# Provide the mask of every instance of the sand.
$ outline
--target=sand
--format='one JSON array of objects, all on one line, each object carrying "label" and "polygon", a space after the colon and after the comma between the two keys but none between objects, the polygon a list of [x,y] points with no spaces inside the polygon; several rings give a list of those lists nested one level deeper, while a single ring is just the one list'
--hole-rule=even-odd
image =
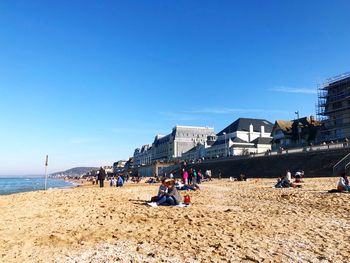
[{"label": "sand", "polygon": [[338,178],[320,178],[318,179],[306,179],[302,189],[272,189],[275,180],[253,180],[246,182],[230,182],[226,179],[202,184],[202,190],[195,192],[181,192],[182,195],[190,193],[192,205],[186,208],[170,207],[148,207],[143,203],[156,193],[159,185],[150,185],[129,183],[123,188],[100,188],[93,186],[24,193],[0,197],[0,262],[228,262],[350,262],[350,193],[326,193],[330,189],[335,188]]}]

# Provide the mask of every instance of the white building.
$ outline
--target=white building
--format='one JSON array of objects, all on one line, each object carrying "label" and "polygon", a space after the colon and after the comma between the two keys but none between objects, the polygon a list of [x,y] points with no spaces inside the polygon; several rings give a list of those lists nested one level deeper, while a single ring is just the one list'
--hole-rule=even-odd
[{"label": "white building", "polygon": [[171,134],[164,136],[157,135],[152,145],[153,151],[153,160],[157,160],[164,159],[169,160],[180,157],[186,152],[199,144],[205,145],[207,140],[207,136],[215,136],[214,129],[207,127],[183,126],[176,125],[173,129]]},{"label": "white building", "polygon": [[209,127],[181,126],[178,125],[173,128],[171,133],[167,135],[156,135],[154,141],[151,145],[145,145],[139,149],[140,148],[135,149],[134,154],[134,165],[140,165],[149,164],[157,160],[166,160],[168,161],[179,158],[186,152],[196,146],[200,144],[206,145],[207,140],[208,136],[215,136],[214,129]]},{"label": "white building", "polygon": [[125,167],[126,162],[128,161],[124,160],[120,160],[118,161],[113,163],[113,173],[117,173],[118,172]]},{"label": "white building", "polygon": [[271,150],[271,139],[272,141],[271,133],[273,125],[272,123],[266,120],[261,119],[239,118],[234,122],[217,134],[217,141],[210,147],[206,148],[206,157],[213,158],[218,157],[240,155],[244,155],[252,153],[262,153]]}]

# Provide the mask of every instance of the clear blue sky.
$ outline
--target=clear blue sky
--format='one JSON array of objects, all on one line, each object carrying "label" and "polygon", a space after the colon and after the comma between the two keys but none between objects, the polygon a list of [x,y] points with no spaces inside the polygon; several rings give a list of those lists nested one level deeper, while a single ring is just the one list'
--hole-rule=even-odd
[{"label": "clear blue sky", "polygon": [[44,158],[47,153],[50,158],[49,173],[77,166],[95,166],[111,164],[116,160],[129,158],[136,147],[152,142],[157,133],[168,134],[176,124],[183,125],[213,126],[217,132],[239,117],[265,118],[273,122],[277,119],[293,119],[295,110],[299,110],[301,116],[315,115],[316,91],[317,84],[328,78],[350,70],[350,33],[350,1],[191,1],[187,0],[131,1],[0,1],[0,175],[29,174],[42,174],[44,170]]}]

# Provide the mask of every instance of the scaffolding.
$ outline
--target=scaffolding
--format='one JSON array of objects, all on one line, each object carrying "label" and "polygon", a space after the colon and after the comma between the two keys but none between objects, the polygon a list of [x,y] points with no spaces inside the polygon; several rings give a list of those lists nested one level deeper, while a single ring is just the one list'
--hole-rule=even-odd
[{"label": "scaffolding", "polygon": [[342,140],[346,138],[350,138],[350,72],[328,79],[322,84],[317,87],[318,99],[316,109],[317,120],[322,122],[322,129],[320,130],[319,139],[321,141]]}]

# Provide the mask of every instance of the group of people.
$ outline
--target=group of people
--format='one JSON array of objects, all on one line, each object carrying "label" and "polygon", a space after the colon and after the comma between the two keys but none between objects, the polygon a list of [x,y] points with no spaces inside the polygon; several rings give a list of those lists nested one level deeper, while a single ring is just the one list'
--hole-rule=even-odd
[{"label": "group of people", "polygon": [[125,179],[123,178],[124,177],[120,175],[116,177],[112,177],[110,180],[110,187],[122,187],[124,184]]},{"label": "group of people", "polygon": [[285,176],[278,178],[276,185],[273,187],[278,188],[284,188],[295,187],[302,186],[299,184],[303,182],[304,172],[305,171],[297,171],[294,176],[294,183],[292,180],[292,175],[290,171],[287,168]]},{"label": "group of people", "polygon": [[[151,206],[166,205],[179,205],[181,202],[181,196],[178,191],[185,190],[191,190],[193,191],[200,190],[200,185],[203,180],[211,180],[211,172],[204,173],[210,178],[205,178],[205,177],[200,170],[196,171],[193,167],[189,169],[183,169],[181,179],[174,179],[173,173],[170,173],[168,177],[161,178],[161,184],[157,196],[152,197],[151,201],[147,204]],[[148,181],[148,183],[153,183],[157,182],[156,178]]]},{"label": "group of people", "polygon": [[[287,170],[285,176],[278,178],[277,184],[273,187],[278,188],[283,188],[296,187],[300,186],[300,183],[303,183],[304,171],[297,171],[294,176],[294,181],[292,181],[292,175],[290,171],[291,170]],[[350,189],[349,180],[347,176],[344,171],[339,180],[337,185],[337,189],[330,190],[329,192],[350,192]]]},{"label": "group of people", "polygon": [[[204,180],[204,176],[199,168],[198,172],[196,169],[192,168],[188,169],[190,170],[183,169],[182,172],[182,178],[183,184],[187,185],[196,184],[194,183],[199,184]],[[211,175],[210,178],[211,180]]]},{"label": "group of people", "polygon": [[[121,187],[123,186],[125,181],[125,177],[121,175],[117,176],[114,176],[110,178],[110,186],[113,187]],[[100,168],[97,175],[96,180],[96,185],[98,180],[99,184],[99,185],[101,188],[104,187],[104,181],[106,180],[107,176],[105,171],[103,167],[100,167]],[[95,181],[93,181],[93,184],[95,184]]]},{"label": "group of people", "polygon": [[170,206],[179,205],[181,202],[181,196],[175,186],[175,180],[173,179],[167,178],[163,178],[160,186],[158,192],[157,196],[152,197],[151,202],[148,203],[148,205],[153,206],[166,205]]},{"label": "group of people", "polygon": [[236,177],[230,177],[230,181],[247,181],[247,176],[244,174],[242,173]]}]

